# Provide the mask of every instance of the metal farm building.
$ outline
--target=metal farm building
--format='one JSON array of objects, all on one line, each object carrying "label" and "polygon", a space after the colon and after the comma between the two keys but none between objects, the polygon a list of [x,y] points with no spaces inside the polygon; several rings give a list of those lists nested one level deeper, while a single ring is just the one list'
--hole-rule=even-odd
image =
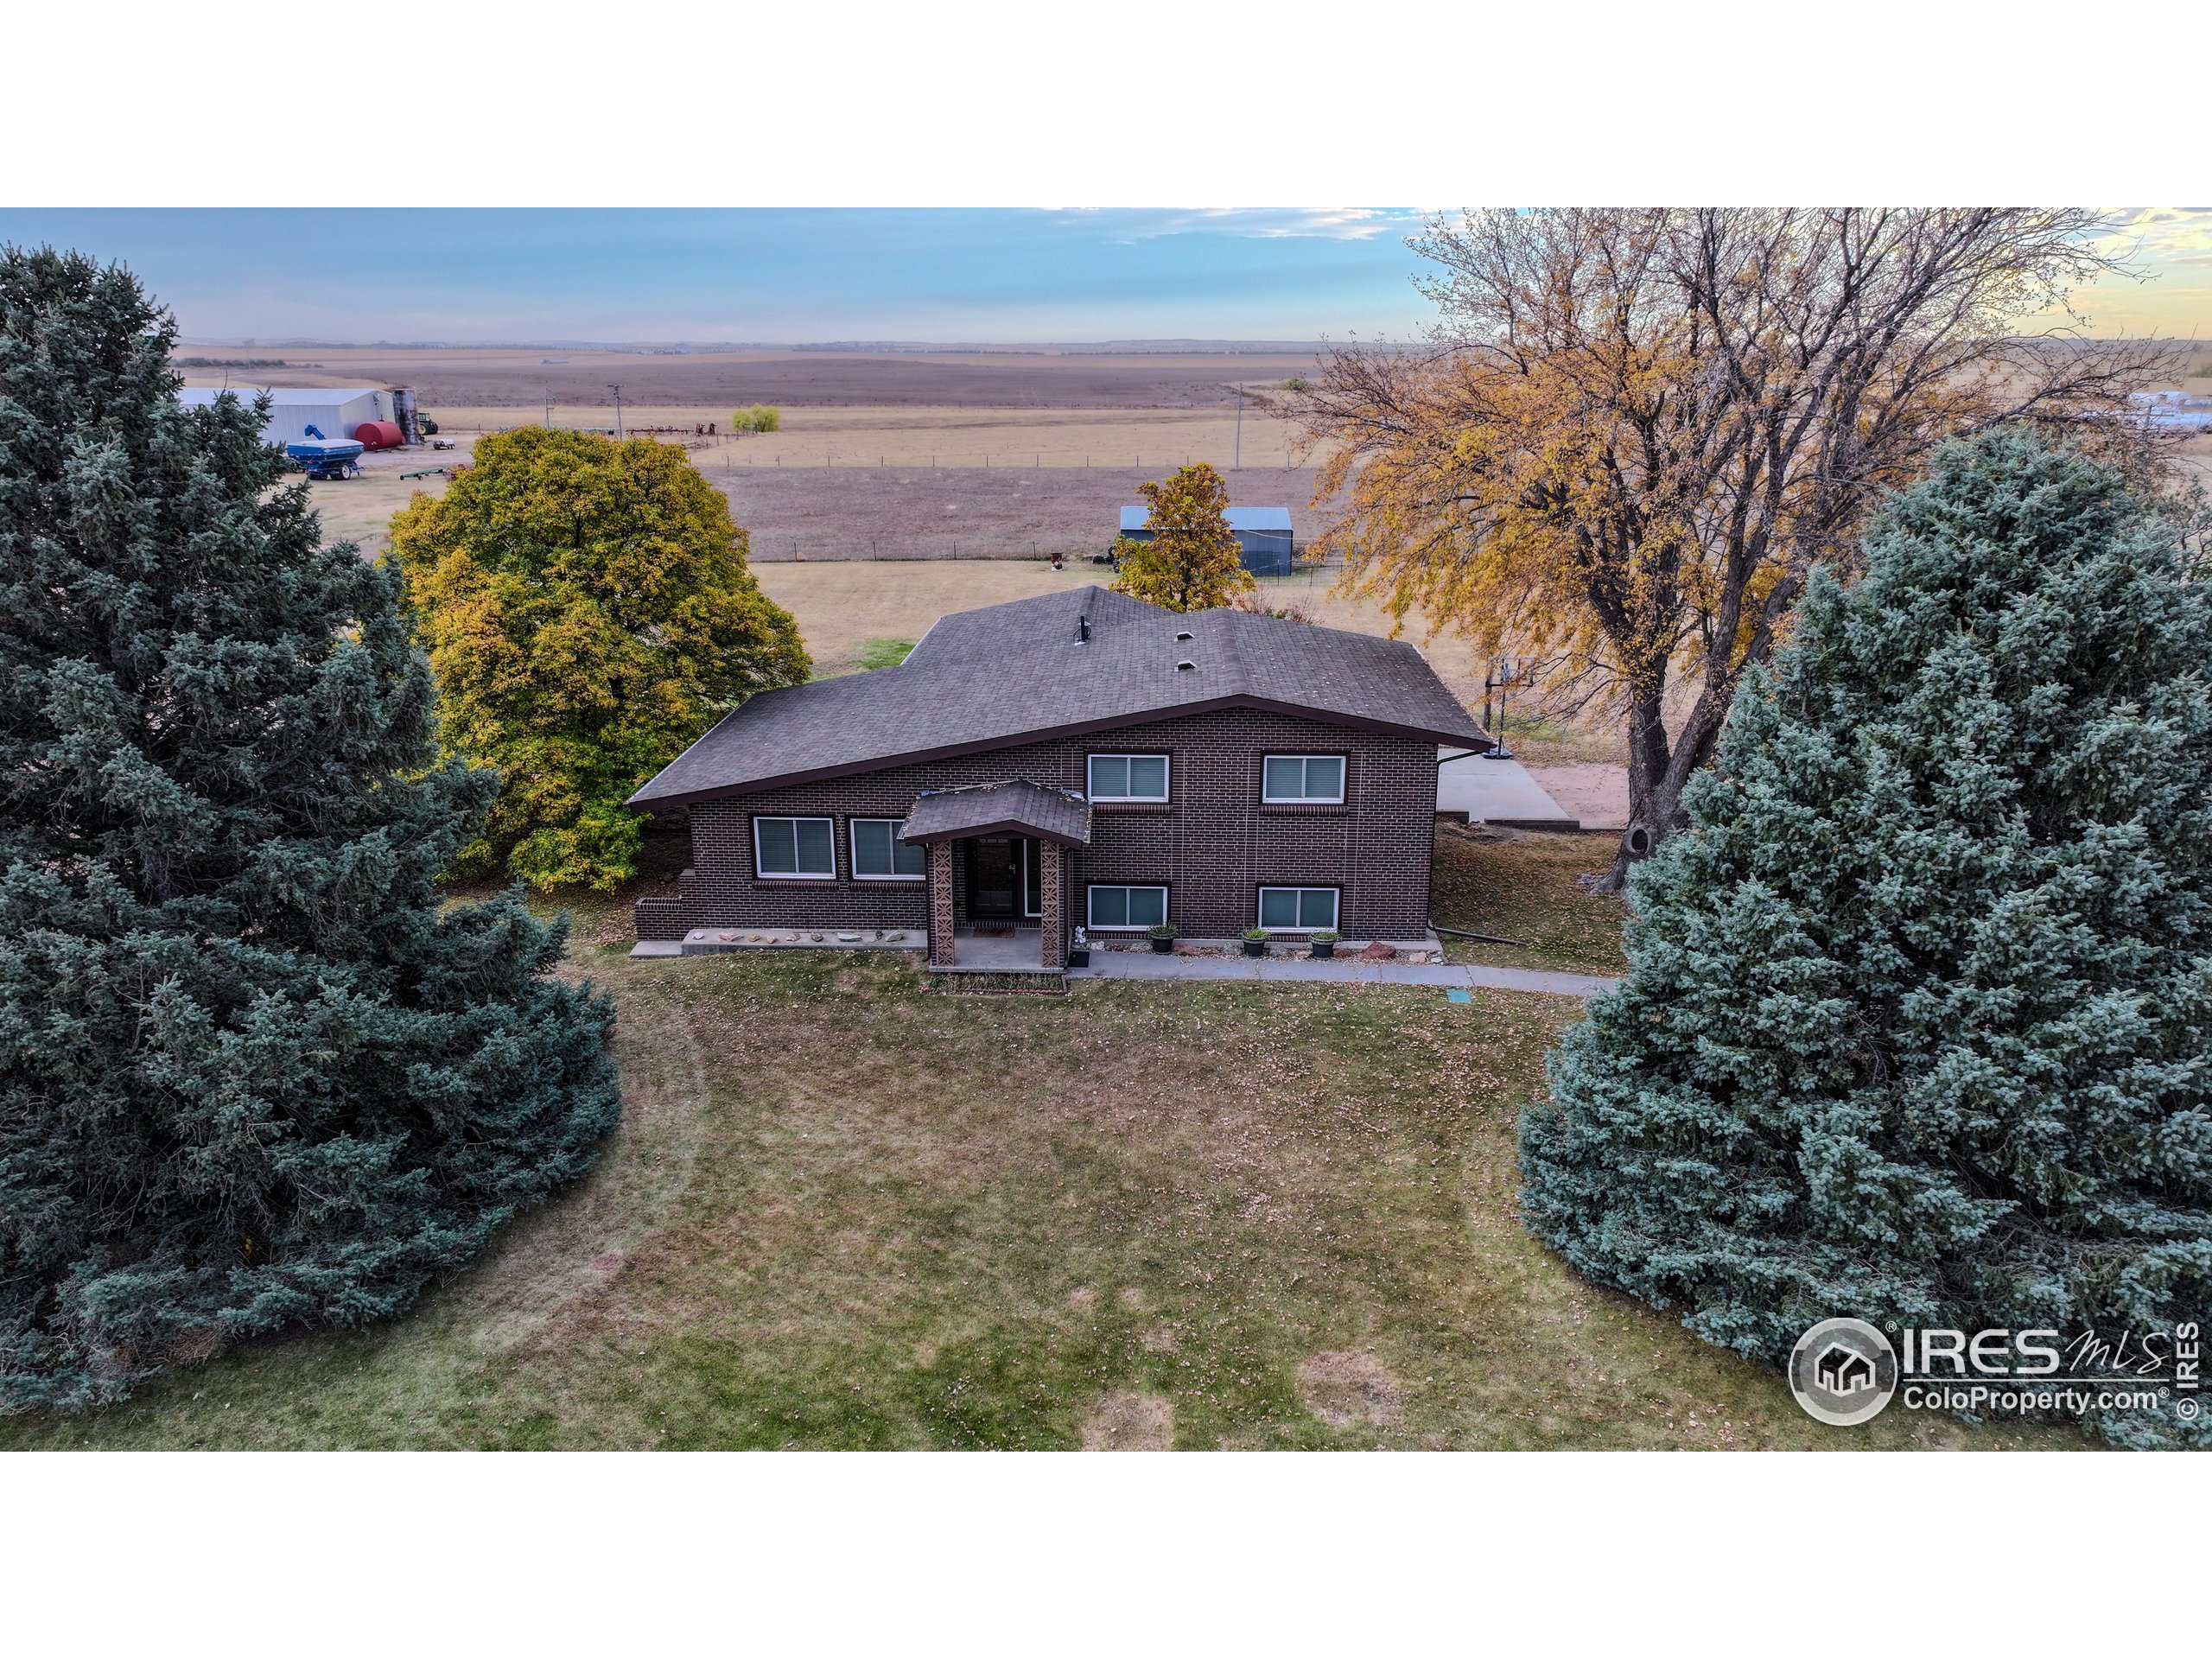
[{"label": "metal farm building", "polygon": [[[306,439],[310,424],[326,439],[351,439],[359,425],[372,421],[394,422],[396,418],[392,392],[378,388],[295,388],[235,386],[228,389],[246,403],[265,389],[271,401],[264,433],[264,441],[280,444]],[[179,402],[187,408],[208,406],[222,394],[222,388],[189,387],[178,392]]]},{"label": "metal farm building", "polygon": [[[1289,575],[1296,550],[1290,512],[1287,507],[1231,507],[1225,511],[1226,522],[1240,544],[1242,565],[1258,576]],[[1125,505],[1120,509],[1120,536],[1138,543],[1151,539],[1152,533],[1147,527],[1149,509],[1142,505]]]}]

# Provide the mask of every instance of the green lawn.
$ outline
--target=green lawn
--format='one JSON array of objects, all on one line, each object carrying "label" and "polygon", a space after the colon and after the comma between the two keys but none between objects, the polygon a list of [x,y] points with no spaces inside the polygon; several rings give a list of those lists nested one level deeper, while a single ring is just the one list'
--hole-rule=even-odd
[{"label": "green lawn", "polygon": [[1801,1414],[1775,1376],[1693,1340],[1662,1316],[1576,1281],[1520,1230],[1515,1217],[1514,1120],[1573,1001],[1481,992],[1469,1006],[1416,988],[1087,984],[1068,999],[932,995],[899,963],[843,955],[629,963],[625,909],[594,899],[581,906],[574,958],[619,998],[626,1117],[598,1173],[400,1322],[363,1334],[278,1339],[229,1353],[102,1414],[0,1421],[0,1446],[151,1447],[1049,1447],[1171,1443],[1180,1447],[1900,1446],[2080,1444],[2071,1433],[1885,1418],[1861,1430],[1826,1429]]}]

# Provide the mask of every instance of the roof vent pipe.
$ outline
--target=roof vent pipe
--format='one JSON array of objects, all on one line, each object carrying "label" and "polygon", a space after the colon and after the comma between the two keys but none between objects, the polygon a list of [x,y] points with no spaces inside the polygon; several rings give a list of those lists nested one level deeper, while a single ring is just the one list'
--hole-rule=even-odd
[{"label": "roof vent pipe", "polygon": [[1087,613],[1079,616],[1076,639],[1076,644],[1087,643],[1090,636],[1090,626]]}]

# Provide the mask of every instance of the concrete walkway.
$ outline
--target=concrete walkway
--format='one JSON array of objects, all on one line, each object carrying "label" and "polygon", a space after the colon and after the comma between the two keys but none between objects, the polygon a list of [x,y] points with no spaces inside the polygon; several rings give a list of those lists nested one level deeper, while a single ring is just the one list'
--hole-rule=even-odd
[{"label": "concrete walkway", "polygon": [[1318,961],[1308,958],[1190,957],[1125,951],[1094,951],[1090,967],[1068,969],[1066,978],[1283,982],[1353,982],[1510,989],[1586,998],[1615,987],[1616,979],[1557,972],[1464,964],[1422,964],[1391,962],[1364,962],[1353,958]]},{"label": "concrete walkway", "polygon": [[1517,760],[1490,759],[1466,750],[1440,747],[1436,810],[1440,813],[1464,814],[1470,821],[1520,827],[1575,830],[1579,826]]}]

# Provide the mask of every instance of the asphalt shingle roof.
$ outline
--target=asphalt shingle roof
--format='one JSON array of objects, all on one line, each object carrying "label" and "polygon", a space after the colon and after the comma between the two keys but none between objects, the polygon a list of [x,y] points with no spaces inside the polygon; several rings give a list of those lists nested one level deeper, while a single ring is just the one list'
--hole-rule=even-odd
[{"label": "asphalt shingle roof", "polygon": [[1004,828],[1024,830],[1068,845],[1087,845],[1090,838],[1089,803],[1082,798],[1026,780],[1009,780],[995,784],[924,791],[908,814],[901,839],[912,842],[951,838]]},{"label": "asphalt shingle roof", "polygon": [[1034,741],[1046,734],[1099,729],[1213,707],[1256,706],[1329,721],[1475,746],[1491,741],[1409,643],[1224,608],[1180,615],[1094,585],[942,617],[901,666],[759,693],[731,713],[630,798],[642,808]]}]

